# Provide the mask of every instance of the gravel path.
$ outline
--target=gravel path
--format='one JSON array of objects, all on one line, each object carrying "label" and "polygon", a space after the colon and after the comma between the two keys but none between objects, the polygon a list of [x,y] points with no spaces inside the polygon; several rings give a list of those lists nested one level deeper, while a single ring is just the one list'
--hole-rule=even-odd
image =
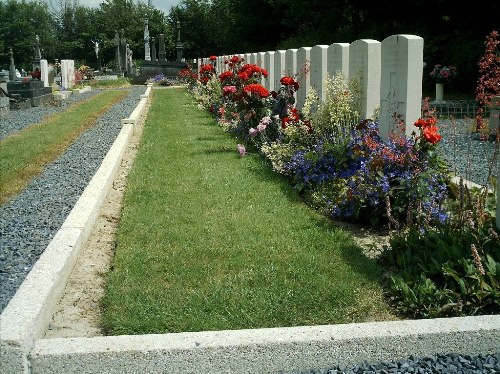
[{"label": "gravel path", "polygon": [[[62,224],[99,167],[121,129],[121,119],[129,116],[140,100],[140,95],[145,92],[146,86],[133,86],[125,98],[113,106],[97,121],[96,125],[81,135],[57,160],[46,166],[42,173],[31,182],[21,193],[8,203],[0,207],[0,284],[2,285],[0,293],[0,313],[4,309]],[[2,136],[16,132],[29,125],[39,122],[49,114],[66,109],[72,102],[85,99],[96,94],[98,89],[79,96],[71,95],[62,107],[47,106],[14,111],[0,118],[0,127]]]}]

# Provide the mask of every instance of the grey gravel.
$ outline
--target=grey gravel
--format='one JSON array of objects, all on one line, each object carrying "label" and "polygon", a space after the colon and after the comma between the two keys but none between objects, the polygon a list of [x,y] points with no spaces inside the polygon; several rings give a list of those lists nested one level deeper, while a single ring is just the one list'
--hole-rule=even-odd
[{"label": "grey gravel", "polygon": [[306,371],[282,372],[276,374],[376,374],[399,373],[416,373],[429,374],[433,373],[452,374],[496,374],[500,373],[500,352],[495,353],[473,356],[457,354],[442,354],[423,357],[419,358],[411,356],[406,360],[398,361],[388,361],[376,363],[365,362],[354,365],[338,365],[334,367],[325,369],[313,369]]},{"label": "grey gravel", "polygon": [[[6,204],[0,207],[0,285],[0,313],[4,309],[33,266],[55,235],[99,167],[121,129],[121,119],[128,117],[139,103],[140,95],[145,92],[146,86],[133,86],[128,89],[128,95],[118,103],[114,105],[98,119],[96,125],[84,133],[54,162],[46,166],[42,173],[37,177],[18,195]],[[62,106],[45,106],[13,111],[0,118],[0,127],[2,135],[11,134],[33,124],[38,123],[50,114],[66,109],[72,102],[85,99],[96,94],[98,90],[93,90],[80,96],[71,95]]]},{"label": "grey gravel", "polygon": [[[66,218],[75,203],[97,170],[121,128],[121,119],[128,117],[140,100],[140,95],[145,92],[145,86],[132,86],[126,98],[116,104],[97,121],[97,125],[86,132],[76,140],[60,158],[46,167],[42,173],[14,199],[0,209],[0,313],[4,309],[34,264],[45,249]],[[339,366],[285,374],[386,373],[500,373],[500,353],[489,353],[473,356],[452,353],[420,358],[411,356],[405,360],[372,363],[366,362],[350,366]],[[475,183],[484,184],[488,173],[488,162],[492,157],[495,146],[495,140],[484,141],[467,132],[468,123],[464,121],[440,121],[439,125],[443,138],[440,151],[457,172]],[[41,122],[46,115],[66,109],[71,102],[88,98],[99,91],[94,90],[79,96],[70,96],[62,106],[47,106],[11,112],[0,118],[0,139],[33,124]],[[498,172],[498,165],[492,174]]]},{"label": "grey gravel", "polygon": [[440,120],[438,123],[439,131],[442,135],[442,139],[438,147],[440,155],[445,159],[452,169],[455,174],[475,183],[483,186],[487,184],[490,167],[491,167],[491,176],[496,177],[499,169],[500,159],[499,157],[494,158],[495,148],[500,146],[493,135],[486,139],[482,139],[478,133],[469,131],[473,125],[473,120],[461,120]]}]

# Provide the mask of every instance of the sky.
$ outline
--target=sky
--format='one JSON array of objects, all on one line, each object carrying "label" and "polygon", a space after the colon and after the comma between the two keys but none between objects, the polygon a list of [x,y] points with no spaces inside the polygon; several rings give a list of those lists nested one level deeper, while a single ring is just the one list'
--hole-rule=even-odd
[{"label": "sky", "polygon": [[[171,6],[177,5],[179,4],[181,0],[152,0],[152,5],[166,14],[168,14],[169,11]],[[98,8],[99,4],[103,2],[102,0],[79,0],[79,4],[83,6],[90,7],[94,7]],[[146,4],[147,4],[147,0],[139,0],[142,2]]]}]

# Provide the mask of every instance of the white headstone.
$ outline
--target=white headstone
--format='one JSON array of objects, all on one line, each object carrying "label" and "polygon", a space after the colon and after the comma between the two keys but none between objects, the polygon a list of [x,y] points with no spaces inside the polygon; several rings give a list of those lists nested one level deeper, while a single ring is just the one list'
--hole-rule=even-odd
[{"label": "white headstone", "polygon": [[328,47],[327,58],[327,72],[330,77],[335,76],[341,71],[345,78],[347,79],[349,75],[349,43],[333,43]]},{"label": "white headstone", "polygon": [[[259,67],[264,68],[269,72],[269,69],[265,68],[264,64],[265,52],[258,52],[257,54],[257,58],[256,63]],[[269,84],[269,77],[265,78],[262,74],[261,78],[261,82],[260,82],[264,87],[268,88]]]},{"label": "white headstone", "polygon": [[327,45],[317,45],[312,48],[310,54],[310,62],[311,86],[316,92],[321,101],[325,101],[325,82],[327,75],[327,54],[329,46]]},{"label": "white headstone", "polygon": [[375,111],[380,108],[380,94],[381,72],[381,42],[370,39],[359,39],[350,44],[349,49],[349,74],[348,79],[350,80],[354,78],[361,82],[361,111],[360,115],[362,119],[372,118]]},{"label": "white headstone", "polygon": [[286,68],[285,59],[286,51],[284,50],[276,50],[274,56],[274,67],[273,71],[274,75],[274,86],[276,91],[281,87],[280,80],[285,74],[286,76]]},{"label": "white headstone", "polygon": [[251,63],[252,57],[252,53],[245,53],[244,56],[244,64],[251,64],[252,62]]},{"label": "white headstone", "polygon": [[295,105],[298,109],[302,108],[305,102],[306,97],[310,89],[311,82],[310,81],[310,55],[311,47],[302,47],[297,50],[297,80],[299,84],[299,88],[297,92],[296,99],[296,105]]},{"label": "white headstone", "polygon": [[297,50],[299,49],[287,49],[285,53],[285,73],[287,76],[296,77],[297,69]]},{"label": "white headstone", "polygon": [[223,72],[224,60],[223,56],[217,56],[217,58],[215,62],[216,66],[215,66],[217,74],[221,74]]},{"label": "white headstone", "polygon": [[43,59],[40,60],[41,79],[44,83],[44,87],[49,87],[49,69],[47,60]]},{"label": "white headstone", "polygon": [[416,35],[391,35],[382,41],[381,50],[381,74],[380,97],[380,135],[386,140],[395,123],[394,114],[400,115],[405,124],[405,134],[409,136],[414,131],[418,130],[413,124],[421,115],[423,60],[424,40]]},{"label": "white headstone", "polygon": [[266,88],[271,91],[275,90],[275,76],[274,63],[275,51],[268,51],[264,53],[264,60],[263,67],[267,70],[269,75],[266,81]]},{"label": "white headstone", "polygon": [[251,53],[250,56],[250,63],[256,65],[257,63],[257,53]]},{"label": "white headstone", "polygon": [[64,90],[69,90],[74,86],[75,82],[75,75],[74,60],[61,60],[61,83]]},{"label": "white headstone", "polygon": [[257,55],[257,59],[256,64],[260,66],[260,67],[264,67],[264,63],[265,55],[266,52],[258,52]]}]

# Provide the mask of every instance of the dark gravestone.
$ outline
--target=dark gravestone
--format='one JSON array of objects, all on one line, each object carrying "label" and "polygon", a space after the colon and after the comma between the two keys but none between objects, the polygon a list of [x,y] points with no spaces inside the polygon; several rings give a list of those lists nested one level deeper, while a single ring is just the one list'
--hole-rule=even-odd
[{"label": "dark gravestone", "polygon": [[16,80],[17,76],[16,75],[16,70],[14,62],[13,53],[12,49],[9,50],[10,59],[9,78],[9,80],[13,81]]},{"label": "dark gravestone", "polygon": [[34,55],[33,60],[33,71],[34,71],[36,67],[40,68],[41,53],[40,44],[40,40],[38,35],[36,35],[35,38],[35,42],[33,46]]},{"label": "dark gravestone", "polygon": [[160,34],[159,37],[159,48],[158,57],[159,61],[166,61],[166,52],[165,45],[164,34]]},{"label": "dark gravestone", "polygon": [[151,61],[156,61],[157,59],[156,48],[155,43],[155,39],[153,36],[151,39],[152,42],[151,47]]},{"label": "dark gravestone", "polygon": [[121,74],[121,68],[120,49],[120,39],[119,35],[117,31],[115,31],[114,45],[115,53],[115,72],[119,74]]},{"label": "dark gravestone", "polygon": [[35,107],[52,100],[52,87],[44,87],[44,82],[39,80],[29,80],[24,82],[22,81],[13,81],[7,82],[7,90],[10,95],[17,95],[30,101],[31,105]]}]

